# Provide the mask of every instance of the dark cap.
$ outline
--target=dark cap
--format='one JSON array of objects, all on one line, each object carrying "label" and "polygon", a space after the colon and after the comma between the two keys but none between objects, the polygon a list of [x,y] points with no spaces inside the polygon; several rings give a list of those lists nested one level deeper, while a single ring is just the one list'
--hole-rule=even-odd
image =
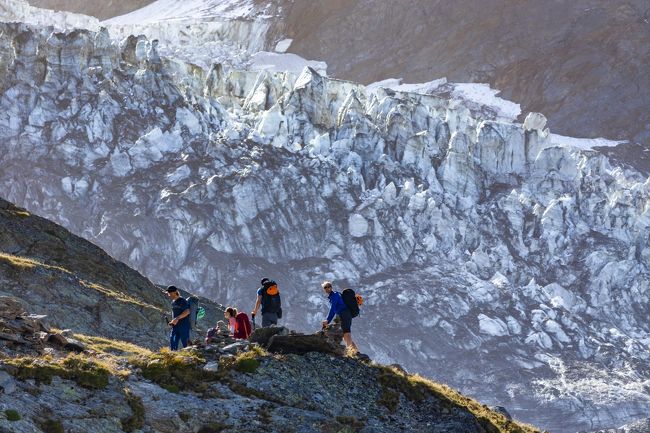
[{"label": "dark cap", "polygon": [[261,283],[259,283],[263,286],[270,281],[268,278],[262,278]]},{"label": "dark cap", "polygon": [[180,290],[175,286],[171,285],[167,287],[166,291],[169,292],[177,292]]}]

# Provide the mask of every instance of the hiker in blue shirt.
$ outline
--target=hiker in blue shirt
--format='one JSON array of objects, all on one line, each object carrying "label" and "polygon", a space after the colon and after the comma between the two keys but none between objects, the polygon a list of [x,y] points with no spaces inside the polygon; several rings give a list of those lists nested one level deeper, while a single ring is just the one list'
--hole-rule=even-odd
[{"label": "hiker in blue shirt", "polygon": [[172,320],[168,323],[172,327],[170,335],[170,350],[174,351],[178,350],[179,342],[182,344],[183,348],[187,347],[189,339],[190,329],[190,306],[186,299],[180,296],[179,289],[172,285],[167,288],[167,295],[172,301]]},{"label": "hiker in blue shirt", "polygon": [[349,351],[358,352],[358,349],[356,345],[352,340],[351,334],[352,314],[345,304],[341,295],[339,292],[333,290],[331,281],[326,281],[322,283],[322,287],[329,300],[330,308],[328,316],[322,323],[324,330],[330,323],[336,314],[339,316],[343,333],[343,338]]}]

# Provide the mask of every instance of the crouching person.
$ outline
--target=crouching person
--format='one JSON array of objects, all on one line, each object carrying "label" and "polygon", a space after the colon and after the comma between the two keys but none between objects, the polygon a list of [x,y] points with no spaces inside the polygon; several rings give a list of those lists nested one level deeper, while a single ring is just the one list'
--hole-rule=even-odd
[{"label": "crouching person", "polygon": [[252,332],[252,327],[249,319],[247,314],[243,312],[238,312],[236,308],[232,307],[228,307],[225,311],[224,316],[226,320],[228,320],[229,325],[229,329],[230,335],[236,339],[247,339]]}]

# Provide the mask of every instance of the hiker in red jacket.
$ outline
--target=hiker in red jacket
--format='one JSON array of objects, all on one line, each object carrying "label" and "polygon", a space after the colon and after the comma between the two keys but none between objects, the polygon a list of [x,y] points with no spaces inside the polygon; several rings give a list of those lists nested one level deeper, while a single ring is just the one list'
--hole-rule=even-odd
[{"label": "hiker in red jacket", "polygon": [[247,339],[250,335],[252,331],[252,327],[248,317],[246,313],[240,312],[238,313],[237,309],[233,307],[229,307],[225,309],[224,316],[227,321],[228,319],[228,328],[232,336],[236,339]]},{"label": "hiker in red jacket", "polygon": [[236,323],[235,326],[234,339],[248,339],[252,331],[252,327],[247,314],[243,312],[236,313],[235,319]]}]

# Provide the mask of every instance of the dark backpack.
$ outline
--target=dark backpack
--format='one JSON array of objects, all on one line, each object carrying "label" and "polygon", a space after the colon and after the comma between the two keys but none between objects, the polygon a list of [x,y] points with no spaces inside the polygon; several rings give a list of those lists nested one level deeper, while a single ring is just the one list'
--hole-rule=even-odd
[{"label": "dark backpack", "polygon": [[196,324],[197,318],[199,311],[199,301],[198,297],[192,295],[186,298],[190,311],[189,317],[190,321],[190,325],[191,329],[196,329]]},{"label": "dark backpack", "polygon": [[276,313],[280,319],[282,315],[281,301],[280,294],[277,285],[274,281],[269,281],[264,284],[262,292],[262,313]]},{"label": "dark backpack", "polygon": [[360,312],[359,306],[355,292],[352,289],[346,288],[341,295],[344,303],[351,313],[351,315],[353,318],[358,316]]}]

